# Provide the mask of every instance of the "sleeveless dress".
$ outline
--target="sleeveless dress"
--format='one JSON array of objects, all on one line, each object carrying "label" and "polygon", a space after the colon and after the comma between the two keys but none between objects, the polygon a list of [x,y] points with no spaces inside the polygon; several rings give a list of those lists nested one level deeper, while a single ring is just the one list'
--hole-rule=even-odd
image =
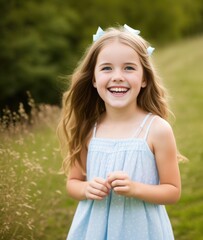
[{"label": "sleeveless dress", "polygon": [[[109,195],[102,200],[84,200],[80,201],[76,210],[70,230],[68,235],[67,240],[170,240],[174,239],[172,228],[166,211],[165,206],[156,204],[148,203],[144,201],[133,198],[117,195],[112,190]],[[95,125],[93,136],[89,144],[87,160],[87,181],[91,180],[96,177],[100,177],[106,179],[109,173],[115,171],[123,171],[128,174],[131,180],[147,184],[159,185],[159,178],[154,154],[151,151],[147,143],[147,137],[152,122],[155,116],[150,118],[150,112],[144,119],[136,133],[136,137],[145,127],[146,130],[143,138],[134,137],[126,139],[112,139],[96,138],[96,127]]]}]

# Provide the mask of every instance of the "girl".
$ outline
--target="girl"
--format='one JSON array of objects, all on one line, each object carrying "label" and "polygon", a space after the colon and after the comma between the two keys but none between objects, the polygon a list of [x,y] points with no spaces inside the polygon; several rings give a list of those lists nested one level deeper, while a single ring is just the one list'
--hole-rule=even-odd
[{"label": "girl", "polygon": [[169,112],[165,98],[165,92],[151,63],[150,54],[153,50],[142,37],[138,36],[138,31],[124,25],[124,27],[110,28],[105,31],[99,29],[94,38],[94,42],[90,47],[72,76],[72,83],[69,90],[64,94],[62,118],[58,130],[62,146],[67,148],[63,166],[64,171],[68,174],[67,189],[70,196],[80,201],[73,220],[67,239],[72,240],[168,240],[174,239],[171,225],[164,204],[174,204],[180,199],[181,185],[177,156],[177,151],[173,131],[166,120]]}]

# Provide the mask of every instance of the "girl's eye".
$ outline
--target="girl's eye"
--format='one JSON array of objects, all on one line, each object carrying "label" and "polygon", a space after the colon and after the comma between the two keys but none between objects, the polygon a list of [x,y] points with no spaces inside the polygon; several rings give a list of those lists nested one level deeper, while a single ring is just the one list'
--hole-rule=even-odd
[{"label": "girl's eye", "polygon": [[125,70],[135,70],[135,68],[131,66],[127,66],[126,65]]},{"label": "girl's eye", "polygon": [[105,67],[104,67],[100,70],[104,71],[108,71],[111,70],[111,67],[107,66]]}]

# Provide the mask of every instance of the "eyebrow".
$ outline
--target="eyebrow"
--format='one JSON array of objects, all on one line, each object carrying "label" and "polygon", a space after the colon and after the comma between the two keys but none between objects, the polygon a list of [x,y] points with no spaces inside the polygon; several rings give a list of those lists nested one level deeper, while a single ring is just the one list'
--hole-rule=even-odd
[{"label": "eyebrow", "polygon": [[[133,65],[137,66],[139,65],[135,62],[127,62],[122,65]],[[100,67],[106,65],[111,65],[113,64],[108,62],[104,62],[98,65]]]},{"label": "eyebrow", "polygon": [[128,63],[124,63],[124,65],[133,65],[137,66],[139,65],[135,62],[126,62]]},{"label": "eyebrow", "polygon": [[99,66],[108,65],[112,65],[112,63],[105,62],[98,65]]}]

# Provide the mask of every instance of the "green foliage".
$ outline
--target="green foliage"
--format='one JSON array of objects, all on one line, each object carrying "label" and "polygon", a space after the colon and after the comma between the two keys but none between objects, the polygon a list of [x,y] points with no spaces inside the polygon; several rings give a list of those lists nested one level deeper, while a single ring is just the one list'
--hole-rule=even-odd
[{"label": "green foliage", "polygon": [[1,51],[0,56],[1,73],[0,78],[0,84],[1,92],[0,101],[4,103],[7,99],[12,99],[13,95],[21,96],[26,90],[30,90],[35,98],[41,102],[55,102],[59,95],[60,90],[57,86],[57,77],[68,71],[68,62],[75,54],[72,47],[74,43],[74,26],[77,22],[77,15],[74,10],[67,9],[61,1],[57,6],[55,1],[16,1],[6,1],[4,5],[0,9],[2,21],[0,25],[1,35],[0,47]]},{"label": "green foliage", "polygon": [[92,40],[92,35],[96,30],[99,25],[103,28],[126,23],[132,27],[140,29],[142,35],[148,40],[153,42],[153,46],[157,42],[161,42],[165,43],[173,41],[183,36],[202,32],[203,16],[203,6],[201,0],[180,0],[176,1],[168,0],[146,0],[142,1],[138,0],[128,0],[128,2],[121,0],[111,0],[107,2],[102,0],[92,0],[78,1],[72,0],[66,1],[58,0],[32,0],[26,1],[12,0],[2,1],[0,3],[0,16],[1,14],[0,29],[1,34],[0,43],[0,87],[1,91],[0,98],[0,109],[7,104],[16,108],[19,101],[23,101],[26,97],[25,92],[30,91],[37,102],[54,103],[59,103],[61,96],[61,89],[66,88],[68,84],[59,78],[71,73],[77,61],[84,52],[84,50]]}]

